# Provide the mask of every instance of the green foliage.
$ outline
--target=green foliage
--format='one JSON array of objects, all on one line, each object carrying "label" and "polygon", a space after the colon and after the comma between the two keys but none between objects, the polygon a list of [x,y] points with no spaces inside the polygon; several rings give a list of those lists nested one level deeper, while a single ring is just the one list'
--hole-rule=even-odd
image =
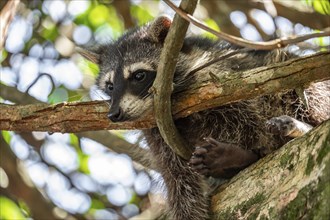
[{"label": "green foliage", "polygon": [[79,166],[78,170],[83,173],[88,174],[90,174],[90,171],[88,165],[89,157],[90,156],[83,153],[80,147],[80,142],[78,137],[74,134],[70,134],[70,145],[73,146],[77,153],[78,154]]},{"label": "green foliage", "polygon": [[59,35],[58,28],[55,23],[48,19],[49,20],[45,20],[44,23],[43,28],[41,32],[41,36],[45,39],[54,42],[56,40]]},{"label": "green foliage", "polygon": [[99,70],[99,69],[98,65],[92,62],[85,59],[80,59],[82,60],[78,63],[78,67],[82,70],[84,74],[92,77],[95,78],[98,76]]},{"label": "green foliage", "polygon": [[[7,58],[8,54],[9,53],[5,50],[1,50],[0,55],[0,63],[1,63]],[[2,66],[1,64],[0,66]]]},{"label": "green foliage", "polygon": [[20,220],[27,219],[23,214],[21,211],[21,210],[17,205],[16,203],[6,197],[2,196],[0,196],[0,219],[5,220],[11,220],[15,219],[16,220]]},{"label": "green foliage", "polygon": [[84,153],[79,153],[79,171],[86,174],[90,174],[89,165],[88,166],[89,159],[89,155],[83,154]]},{"label": "green foliage", "polygon": [[3,137],[6,143],[9,144],[11,139],[11,133],[8,131],[1,131]]},{"label": "green foliage", "polygon": [[90,24],[91,24],[93,28],[96,28],[102,25],[108,21],[110,17],[109,9],[104,5],[98,5],[92,9],[88,15],[88,20]]},{"label": "green foliage", "polygon": [[105,206],[101,201],[94,199],[92,199],[91,209],[104,209],[105,207]]},{"label": "green foliage", "polygon": [[329,15],[330,13],[330,2],[327,0],[304,0],[305,3],[313,7],[315,11],[316,11],[322,14]]},{"label": "green foliage", "polygon": [[66,89],[62,86],[59,87],[54,89],[54,91],[50,94],[48,98],[48,102],[51,104],[60,103],[58,102],[68,101],[69,97],[67,89]]},{"label": "green foliage", "polygon": [[[212,29],[217,30],[215,31],[220,31],[220,29],[216,22],[212,19],[207,19],[203,22],[207,23],[205,24]],[[208,38],[214,39],[218,39],[218,37],[213,34],[212,34],[208,32],[204,32],[203,35],[204,36]]]},{"label": "green foliage", "polygon": [[142,25],[150,21],[154,18],[149,12],[149,11],[144,8],[139,6],[140,5],[132,5],[130,11],[133,17],[138,21],[138,25]]},{"label": "green foliage", "polygon": [[[112,3],[113,1],[91,0],[88,8],[75,17],[71,20],[69,19],[62,23],[62,21],[53,21],[50,14],[44,12],[42,4],[46,1],[21,1],[25,6],[21,8],[19,12],[21,17],[27,19],[32,11],[36,11],[40,14],[38,23],[32,25],[34,29],[31,39],[25,42],[24,50],[18,52],[28,58],[29,51],[33,46],[37,44],[44,49],[48,46],[54,47],[55,43],[60,37],[66,39],[72,47],[76,46],[73,36],[76,27],[83,25],[90,29],[95,40],[98,33],[104,31],[104,36],[110,40],[115,40],[125,31],[123,22]],[[84,59],[72,57],[72,60],[76,62],[84,77],[83,83],[78,90],[73,91],[60,84],[56,84],[57,87],[52,89],[47,101],[51,104],[62,102],[81,101],[88,93],[88,87],[97,76],[99,71],[98,65]],[[158,12],[162,13],[159,6],[160,0],[156,1],[149,1],[131,2],[130,7],[130,13],[137,25],[141,25],[151,21]],[[26,208],[22,204],[18,205],[14,202],[6,197],[0,196],[0,219],[27,219],[24,215]],[[86,174],[91,174],[89,167],[89,163],[92,156],[85,153],[81,150],[79,139],[76,135],[70,133],[70,144],[78,156],[79,164],[78,169],[74,171]],[[85,212],[91,214],[97,210],[106,209],[108,203],[105,190],[102,192],[82,192],[90,195],[94,193],[89,210]],[[301,0],[310,5],[318,12],[324,14],[330,14],[330,6],[328,0]],[[3,49],[0,54],[1,67],[11,63],[12,54]],[[48,57],[47,58],[55,63],[52,68],[62,59],[69,59],[70,54],[63,55],[58,51],[59,55]],[[241,204],[241,209],[244,213],[247,206],[261,201],[264,199],[262,195],[257,195],[249,201],[252,204]],[[212,29],[221,30],[214,19],[206,19],[202,21]],[[143,199],[134,192],[129,203],[139,205]],[[7,131],[2,131],[1,134],[6,142],[9,144],[12,137],[12,133]],[[281,165],[289,167],[292,158],[281,158]],[[115,131],[114,134],[120,138],[124,139],[125,132],[121,131]],[[203,36],[210,38],[216,39],[216,36],[204,31]],[[319,45],[324,45],[324,38],[317,38]],[[84,47],[94,46],[95,41],[91,41],[93,45],[78,45]],[[43,61],[44,57],[39,57],[35,60]],[[21,70],[17,66],[14,72],[18,72]],[[71,1],[64,1],[67,6]],[[54,81],[59,77],[54,75]],[[90,83],[86,87],[85,83],[86,81]],[[118,212],[120,212],[120,207],[117,208]],[[39,62],[38,67],[42,66]]]},{"label": "green foliage", "polygon": [[70,134],[70,143],[77,151],[77,149],[80,150],[80,146],[78,137],[74,134]]},{"label": "green foliage", "polygon": [[114,39],[115,38],[119,37],[122,32],[123,34],[124,28],[123,22],[119,18],[116,11],[114,7],[110,5],[104,5],[93,2],[88,10],[85,12],[77,16],[74,21],[77,24],[82,24],[87,26],[93,30],[94,32],[99,29],[103,27],[109,27],[112,31]]}]

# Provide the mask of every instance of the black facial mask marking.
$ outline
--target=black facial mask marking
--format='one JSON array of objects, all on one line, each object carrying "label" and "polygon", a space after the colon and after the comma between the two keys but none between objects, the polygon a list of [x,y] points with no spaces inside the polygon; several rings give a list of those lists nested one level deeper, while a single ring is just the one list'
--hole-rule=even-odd
[{"label": "black facial mask marking", "polygon": [[147,96],[149,88],[151,87],[155,79],[156,75],[156,71],[144,70],[138,70],[131,74],[131,75],[128,79],[128,84],[127,88],[129,93],[133,95],[140,97],[138,98],[143,98]]}]

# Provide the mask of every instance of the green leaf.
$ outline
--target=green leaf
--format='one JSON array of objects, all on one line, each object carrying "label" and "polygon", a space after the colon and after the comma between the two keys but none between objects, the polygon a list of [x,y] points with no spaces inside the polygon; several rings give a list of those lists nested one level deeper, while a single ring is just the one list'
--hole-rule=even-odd
[{"label": "green leaf", "polygon": [[12,136],[10,131],[2,131],[2,135],[5,141],[9,146],[11,139]]},{"label": "green leaf", "polygon": [[99,72],[99,68],[98,65],[94,63],[89,61],[86,59],[80,59],[82,60],[78,62],[78,66],[82,71],[85,74],[91,76],[95,78],[97,77]]},{"label": "green leaf", "polygon": [[91,208],[92,209],[104,209],[105,207],[105,206],[100,200],[92,199]]},{"label": "green leaf", "polygon": [[[216,22],[212,19],[207,19],[203,22],[205,22],[207,26],[217,31],[220,31],[220,29]],[[218,38],[214,35],[208,32],[204,32],[203,36],[208,37],[206,38],[216,39]]]},{"label": "green leaf", "polygon": [[23,214],[20,209],[16,204],[16,203],[6,197],[0,196],[0,219],[3,220],[11,220],[15,219],[16,220],[20,220],[27,219]]},{"label": "green leaf", "polygon": [[88,164],[89,159],[89,155],[88,155],[81,153],[79,155],[79,171],[86,174],[90,174],[90,172]]},{"label": "green leaf", "polygon": [[54,42],[59,35],[58,28],[54,22],[53,22],[49,19],[45,19],[43,22],[43,28],[41,32],[41,36],[45,39]]},{"label": "green leaf", "polygon": [[97,5],[91,10],[88,16],[88,19],[90,23],[93,27],[98,27],[100,26],[108,21],[110,15],[109,14],[108,8],[104,5]]},{"label": "green leaf", "polygon": [[70,134],[69,137],[70,135],[70,143],[77,151],[81,151],[79,142],[79,138],[74,134]]},{"label": "green leaf", "polygon": [[138,25],[142,25],[154,19],[154,17],[145,9],[144,8],[137,5],[132,5],[130,9],[130,11],[133,17],[138,21]]},{"label": "green leaf", "polygon": [[8,54],[8,52],[4,49],[2,49],[0,56],[0,62],[2,66],[2,62],[7,58]]},{"label": "green leaf", "polygon": [[330,2],[325,0],[314,0],[313,3],[313,7],[315,10],[316,11],[322,14],[329,15],[330,13]]},{"label": "green leaf", "polygon": [[313,7],[315,11],[322,14],[329,15],[330,13],[330,2],[327,0],[304,0],[303,2],[308,5]]},{"label": "green leaf", "polygon": [[48,97],[48,100],[50,104],[53,104],[65,101],[68,101],[68,94],[67,90],[61,87],[59,87],[55,89],[54,90]]}]

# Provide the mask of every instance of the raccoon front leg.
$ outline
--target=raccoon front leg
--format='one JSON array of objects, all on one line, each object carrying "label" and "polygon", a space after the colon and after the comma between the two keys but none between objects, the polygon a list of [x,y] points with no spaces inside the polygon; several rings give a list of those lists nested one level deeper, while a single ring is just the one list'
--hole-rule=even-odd
[{"label": "raccoon front leg", "polygon": [[251,151],[246,150],[235,145],[219,142],[212,138],[206,138],[207,145],[196,148],[188,164],[194,171],[200,174],[207,176],[211,176],[217,178],[230,178],[251,164],[258,160],[258,156]]},{"label": "raccoon front leg", "polygon": [[266,129],[271,133],[277,135],[287,136],[293,138],[298,137],[303,135],[313,128],[312,126],[308,124],[295,119],[291,117],[286,115],[282,115],[282,116],[272,118],[266,122]]}]

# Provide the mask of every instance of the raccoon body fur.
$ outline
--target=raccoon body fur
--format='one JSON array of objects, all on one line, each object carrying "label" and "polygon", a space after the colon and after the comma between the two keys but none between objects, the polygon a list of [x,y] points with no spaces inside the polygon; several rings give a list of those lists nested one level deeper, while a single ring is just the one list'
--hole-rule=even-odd
[{"label": "raccoon body fur", "polygon": [[[311,85],[305,92],[309,105],[308,111],[294,90],[271,95],[266,95],[251,100],[243,101],[195,113],[185,118],[177,119],[175,123],[182,136],[193,149],[197,146],[209,145],[204,139],[208,138],[225,143],[233,144],[248,153],[240,154],[239,164],[234,174],[259,158],[271,152],[285,144],[291,137],[267,132],[266,121],[274,117],[285,115],[314,126],[329,118],[330,114],[330,82],[326,81]],[[99,65],[100,71],[97,83],[100,89],[110,96],[110,105],[109,118],[114,122],[132,120],[136,119],[153,110],[153,98],[149,90],[155,78],[160,55],[166,35],[171,23],[167,17],[160,17],[151,23],[128,32],[115,42],[99,46],[96,50],[82,52],[83,56]],[[150,161],[157,167],[164,179],[167,190],[168,211],[167,215],[169,219],[184,220],[194,220],[207,219],[209,215],[209,203],[206,194],[207,186],[203,172],[198,172],[200,167],[205,161],[194,165],[195,170],[188,166],[187,162],[175,154],[163,140],[157,128],[153,128],[142,131],[149,146],[151,155]],[[205,79],[209,72],[227,74],[262,66],[286,60],[292,56],[281,50],[267,51],[255,51],[240,53],[211,65],[197,72],[190,74],[197,67],[209,61],[226,53],[241,49],[226,42],[220,41],[212,41],[204,38],[194,37],[187,37],[180,53],[174,78],[174,97],[180,91],[189,89],[192,82]],[[244,161],[245,155],[250,159]],[[207,176],[213,176],[210,171]],[[216,161],[216,157],[211,159]]]}]

